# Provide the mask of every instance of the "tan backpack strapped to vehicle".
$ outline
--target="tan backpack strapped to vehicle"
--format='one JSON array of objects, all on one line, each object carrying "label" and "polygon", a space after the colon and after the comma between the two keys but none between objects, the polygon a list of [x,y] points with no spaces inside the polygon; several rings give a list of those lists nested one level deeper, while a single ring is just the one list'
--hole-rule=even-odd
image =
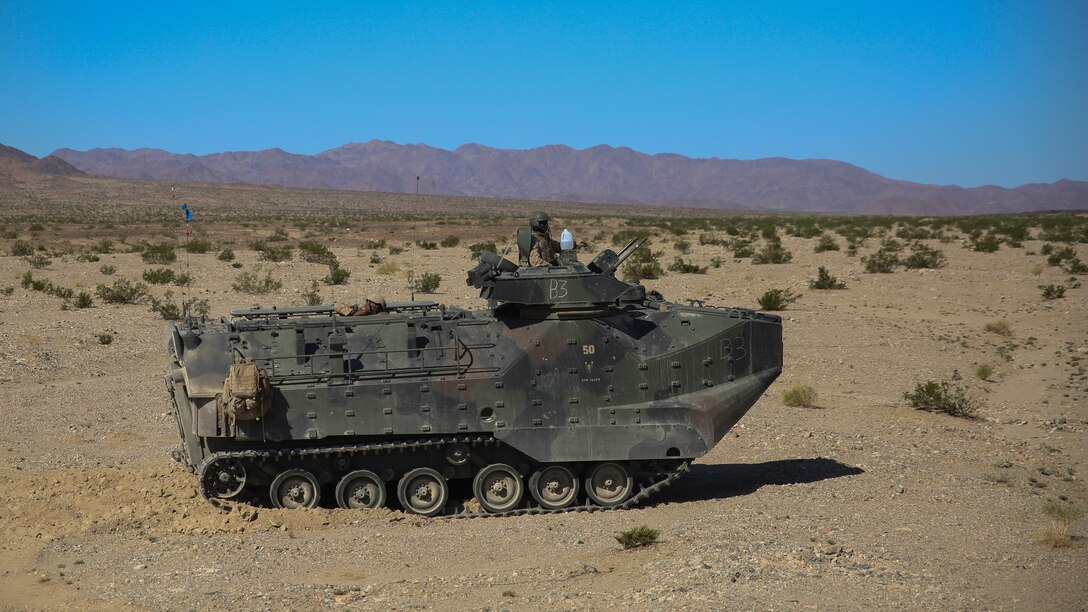
[{"label": "tan backpack strapped to vehicle", "polygon": [[224,405],[226,413],[233,417],[237,421],[249,421],[258,419],[268,412],[271,407],[271,389],[268,373],[251,363],[236,363],[230,366],[228,376],[225,381],[223,392],[220,398]]}]

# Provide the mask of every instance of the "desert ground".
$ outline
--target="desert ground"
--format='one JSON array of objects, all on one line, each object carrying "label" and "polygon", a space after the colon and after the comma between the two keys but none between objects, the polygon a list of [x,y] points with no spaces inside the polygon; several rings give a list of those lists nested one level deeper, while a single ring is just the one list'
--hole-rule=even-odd
[{"label": "desert ground", "polygon": [[[1088,288],[1061,265],[1049,265],[1038,216],[1003,219],[1031,226],[1026,239],[988,253],[971,249],[972,237],[951,225],[921,243],[944,253],[946,266],[868,274],[862,262],[910,221],[893,222],[882,238],[878,230],[848,255],[846,238],[828,230],[842,250],[815,253],[817,238],[788,235],[800,216],[761,217],[752,223],[774,224],[791,261],[757,266],[720,243],[734,238],[719,225],[700,226],[694,219],[752,219],[729,213],[183,184],[175,201],[164,182],[79,178],[0,189],[0,607],[7,609],[727,609],[856,609],[860,608],[1070,610],[1088,607],[1088,521],[1077,516],[1088,504],[1084,478],[1088,469]],[[194,477],[168,455],[180,442],[162,380],[166,367],[162,317],[145,297],[135,304],[107,304],[95,289],[163,267],[191,276],[190,286],[148,285],[156,300],[205,300],[212,317],[256,304],[303,305],[315,287],[322,303],[355,302],[374,292],[396,301],[411,298],[408,272],[442,276],[433,299],[473,309],[485,305],[464,282],[472,243],[495,241],[501,250],[534,208],[550,209],[555,233],[565,226],[591,245],[581,256],[585,262],[622,230],[647,229],[665,267],[677,257],[706,268],[704,273],[673,272],[643,283],[674,301],[757,308],[757,297],[777,287],[802,295],[784,310],[785,372],[733,431],[683,478],[634,510],[505,518],[423,519],[391,510],[216,508],[198,496]],[[921,382],[952,379],[979,405],[974,419],[915,409],[903,396]],[[305,239],[326,245],[350,276],[345,285],[325,285],[328,265],[303,261],[297,244]],[[134,248],[146,243],[177,245],[193,237],[213,244],[205,254],[178,249],[173,264],[148,263]],[[661,531],[657,543],[624,551],[614,534],[643,524]],[[231,287],[246,273],[271,274],[283,287],[260,296]],[[266,262],[250,243],[278,235],[275,245],[295,246],[290,260]],[[786,406],[782,394],[801,384],[819,393],[812,407]],[[820,265],[847,284],[841,291],[808,288]],[[181,230],[179,202],[195,210],[191,236]],[[63,290],[88,293],[94,305],[79,309]],[[1039,286],[1065,286],[1064,298],[1044,300]],[[1071,242],[1077,258],[1088,261],[1088,243]],[[420,246],[458,236],[457,246]],[[232,248],[233,262],[217,257]]]}]

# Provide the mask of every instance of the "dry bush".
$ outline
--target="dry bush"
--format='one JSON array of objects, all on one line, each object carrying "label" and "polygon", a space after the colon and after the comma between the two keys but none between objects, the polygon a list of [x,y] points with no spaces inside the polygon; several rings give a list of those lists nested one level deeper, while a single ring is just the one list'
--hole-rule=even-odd
[{"label": "dry bush", "polygon": [[1083,516],[1083,511],[1079,508],[1070,503],[1052,500],[1045,503],[1041,510],[1044,515],[1050,519],[1051,523],[1039,529],[1039,539],[1047,546],[1053,548],[1067,548],[1075,546],[1069,532],[1071,524]]},{"label": "dry bush", "polygon": [[779,241],[770,241],[761,250],[753,255],[752,264],[781,264],[790,262],[793,254],[786,250]]},{"label": "dry bush", "polygon": [[1009,336],[1013,333],[1010,324],[1004,320],[997,320],[985,324],[983,328],[984,331],[996,334],[1002,336]]},{"label": "dry bush", "polygon": [[1051,300],[1064,298],[1066,288],[1062,285],[1049,284],[1047,285],[1040,285],[1039,288],[1042,293],[1043,300]]},{"label": "dry bush", "polygon": [[951,379],[936,381],[932,380],[918,383],[913,392],[905,392],[904,396],[915,409],[933,412],[941,412],[954,416],[964,418],[974,418],[980,403],[976,400],[967,396],[967,390],[956,382],[962,379],[957,372],[953,372]]},{"label": "dry bush", "polygon": [[624,549],[630,549],[650,545],[657,541],[660,534],[659,530],[643,525],[625,531],[615,535],[615,539],[622,545]]},{"label": "dry bush", "polygon": [[240,274],[232,285],[233,290],[243,293],[259,295],[282,289],[282,282],[273,278],[271,271],[267,271],[263,278],[259,276],[259,271],[253,272],[244,272]]},{"label": "dry bush", "polygon": [[134,283],[124,278],[116,280],[113,284],[108,286],[101,284],[97,285],[96,289],[96,293],[103,302],[110,303],[133,304],[137,303],[149,295],[148,286],[141,282]]},{"label": "dry bush", "polygon": [[846,288],[845,283],[840,281],[827,270],[823,265],[818,268],[818,277],[809,281],[809,288],[821,290],[837,290]]},{"label": "dry bush", "polygon": [[808,408],[815,407],[818,395],[815,389],[810,386],[804,385],[798,385],[785,391],[782,396],[783,405],[790,407],[804,407]]},{"label": "dry bush", "polygon": [[762,309],[768,311],[776,311],[783,310],[802,296],[798,294],[794,294],[791,290],[785,289],[772,289],[767,291],[756,300]]}]

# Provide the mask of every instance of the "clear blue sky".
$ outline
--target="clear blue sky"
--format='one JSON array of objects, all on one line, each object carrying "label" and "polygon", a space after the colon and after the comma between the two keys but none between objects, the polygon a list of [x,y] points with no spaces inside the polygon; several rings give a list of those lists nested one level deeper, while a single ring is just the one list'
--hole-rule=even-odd
[{"label": "clear blue sky", "polygon": [[962,2],[712,2],[701,4],[619,2],[313,3],[134,3],[1,0],[0,5],[0,142],[42,156],[59,147],[154,147],[195,154],[276,147],[304,154],[375,138],[452,148],[469,141],[508,149],[562,143],[581,148],[603,143],[649,152],[747,159],[773,156],[841,159],[893,178],[935,183],[1015,185],[1068,178],[1088,180],[1088,1]]}]

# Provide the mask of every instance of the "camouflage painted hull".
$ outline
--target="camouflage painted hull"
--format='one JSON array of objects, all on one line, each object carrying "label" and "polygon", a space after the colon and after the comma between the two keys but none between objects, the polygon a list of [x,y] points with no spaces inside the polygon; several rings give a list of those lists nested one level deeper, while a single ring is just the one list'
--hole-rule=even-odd
[{"label": "camouflage painted hull", "polygon": [[485,251],[466,279],[488,302],[488,310],[469,311],[428,302],[389,304],[385,314],[341,317],[333,308],[253,309],[216,322],[167,325],[167,351],[174,363],[167,380],[183,443],[179,457],[197,474],[201,492],[210,499],[264,499],[279,507],[315,507],[329,488],[337,505],[350,509],[385,506],[395,482],[397,501],[405,510],[430,517],[448,511],[451,482],[468,481],[482,512],[493,514],[629,507],[671,482],[695,459],[708,452],[746,412],[782,371],[781,318],[748,310],[679,306],[638,284],[617,280],[615,270],[644,244],[633,240],[617,253],[608,248],[584,266],[571,250],[560,253],[560,266],[526,267]]},{"label": "camouflage painted hull", "polygon": [[[782,371],[781,319],[742,309],[630,304],[603,312],[540,318],[514,317],[495,309],[472,312],[421,302],[392,305],[392,312],[368,317],[340,317],[326,309],[253,310],[215,323],[168,325],[167,348],[175,363],[168,380],[183,443],[182,459],[198,474],[208,497],[271,499],[277,506],[277,490],[265,493],[269,480],[283,471],[304,471],[316,481],[314,496],[361,468],[392,484],[416,468],[434,468],[445,480],[470,479],[495,461],[513,467],[523,478],[548,465],[564,466],[578,480],[590,466],[611,462],[651,481],[708,452],[754,403]],[[224,380],[232,363],[249,360],[267,374],[271,387],[268,410],[258,419],[236,419],[223,401]],[[451,459],[449,452],[420,452],[413,440],[448,441],[462,438],[474,441]],[[397,456],[375,450],[375,443],[402,444],[413,450]],[[475,442],[486,442],[490,450],[477,449]],[[305,494],[299,505],[311,505]]]}]

